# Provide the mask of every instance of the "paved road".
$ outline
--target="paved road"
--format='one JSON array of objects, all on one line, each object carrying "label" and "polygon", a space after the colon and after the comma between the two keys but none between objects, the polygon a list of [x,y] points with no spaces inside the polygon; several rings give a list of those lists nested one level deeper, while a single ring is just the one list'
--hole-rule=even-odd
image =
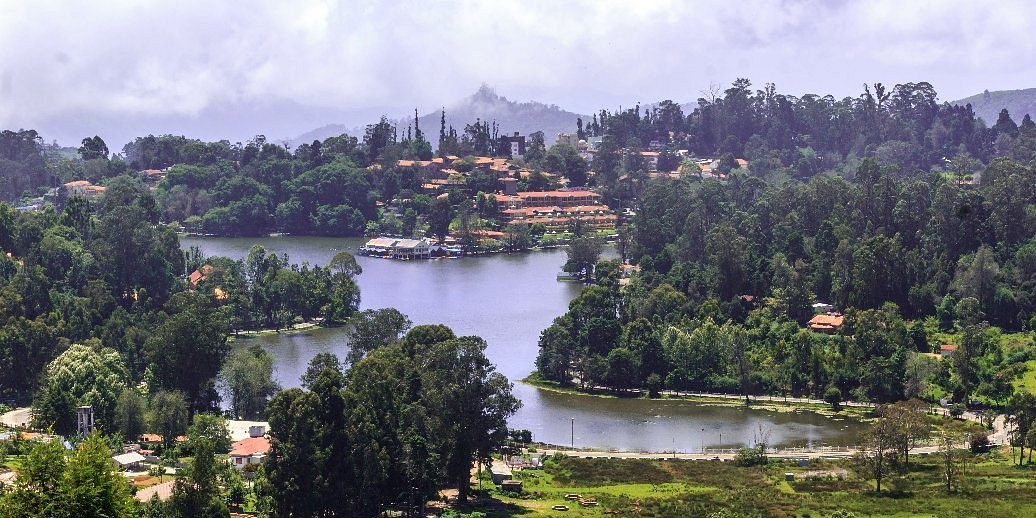
[{"label": "paved road", "polygon": [[31,420],[31,408],[27,407],[19,408],[0,415],[0,424],[11,428],[18,427],[27,427]]}]

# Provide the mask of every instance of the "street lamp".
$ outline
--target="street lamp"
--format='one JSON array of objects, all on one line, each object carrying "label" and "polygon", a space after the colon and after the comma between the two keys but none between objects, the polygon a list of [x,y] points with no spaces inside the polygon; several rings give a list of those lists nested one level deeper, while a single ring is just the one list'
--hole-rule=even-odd
[{"label": "street lamp", "polygon": [[571,418],[571,447],[574,451],[574,418],[575,417]]},{"label": "street lamp", "polygon": [[703,454],[705,453],[704,446],[704,437],[705,427],[701,428],[701,450]]}]

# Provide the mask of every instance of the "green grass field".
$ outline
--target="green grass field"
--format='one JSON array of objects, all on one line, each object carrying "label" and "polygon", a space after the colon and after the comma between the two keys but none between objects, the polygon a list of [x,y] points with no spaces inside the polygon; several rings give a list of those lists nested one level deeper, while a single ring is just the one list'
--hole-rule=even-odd
[{"label": "green grass field", "polygon": [[[480,511],[491,517],[571,516],[576,517],[634,516],[639,517],[771,517],[822,518],[844,509],[860,517],[1007,517],[1036,516],[1036,467],[1017,467],[1010,464],[1007,450],[975,457],[967,467],[965,489],[949,495],[945,492],[942,469],[937,456],[912,455],[909,470],[900,475],[887,477],[881,494],[874,493],[874,483],[856,476],[849,460],[818,460],[805,467],[794,463],[772,463],[764,467],[739,467],[730,462],[705,461],[589,459],[569,457],[547,463],[546,469],[518,471],[514,477],[523,481],[523,495],[504,494],[495,489],[487,491],[487,498],[463,511]],[[809,470],[832,470],[847,469],[849,474],[841,479],[835,474],[786,482],[785,473],[803,474]],[[598,507],[584,508],[564,496],[572,493],[597,500]],[[902,493],[893,497],[886,489],[893,486],[895,477]],[[568,505],[568,511],[551,510],[555,505]]]}]

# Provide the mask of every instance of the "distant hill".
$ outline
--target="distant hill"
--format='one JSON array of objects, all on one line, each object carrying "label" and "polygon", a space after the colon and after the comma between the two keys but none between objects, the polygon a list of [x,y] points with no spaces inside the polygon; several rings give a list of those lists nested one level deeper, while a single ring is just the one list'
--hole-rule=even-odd
[{"label": "distant hill", "polygon": [[[590,116],[565,111],[555,105],[549,105],[534,101],[516,102],[499,95],[487,85],[483,85],[474,94],[451,105],[445,107],[447,129],[451,124],[459,134],[463,132],[465,126],[479,120],[486,122],[496,122],[501,135],[517,132],[525,136],[535,131],[543,131],[548,147],[554,142],[558,133],[575,133],[578,118],[582,117],[585,123],[589,122]],[[320,140],[346,133],[362,139],[363,127],[350,128],[344,124],[330,124],[310,131],[290,140],[293,145]],[[440,126],[441,110],[436,110],[419,117],[419,126],[433,147],[437,145]],[[412,115],[395,119],[400,135],[406,134],[406,128],[414,121]]]},{"label": "distant hill", "polygon": [[955,101],[950,102],[955,105],[964,105],[970,103],[976,115],[982,118],[989,127],[995,124],[1001,110],[1006,108],[1015,122],[1020,123],[1026,113],[1036,118],[1036,88],[1029,89],[996,91],[988,91]]}]

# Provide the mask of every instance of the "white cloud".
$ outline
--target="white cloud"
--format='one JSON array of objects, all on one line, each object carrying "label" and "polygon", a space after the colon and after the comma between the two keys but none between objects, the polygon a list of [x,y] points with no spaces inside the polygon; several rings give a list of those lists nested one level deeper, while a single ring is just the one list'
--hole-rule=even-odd
[{"label": "white cloud", "polygon": [[995,3],[884,1],[862,2],[790,1],[780,2],[582,1],[336,2],[325,0],[243,3],[134,1],[77,3],[0,0],[0,126],[32,126],[36,121],[69,113],[100,113],[108,115],[195,116],[218,105],[282,100],[347,109],[369,106],[398,106],[403,114],[415,105],[429,111],[469,93],[485,81],[512,99],[534,98],[582,111],[665,98],[690,102],[711,83],[728,84],[736,77],[749,77],[757,86],[774,81],[782,92],[858,95],[864,82],[931,81],[944,98],[959,98],[982,90],[1033,87],[1036,79],[1027,65],[1036,61],[1036,44],[1030,35],[1036,4],[1020,1]]}]

